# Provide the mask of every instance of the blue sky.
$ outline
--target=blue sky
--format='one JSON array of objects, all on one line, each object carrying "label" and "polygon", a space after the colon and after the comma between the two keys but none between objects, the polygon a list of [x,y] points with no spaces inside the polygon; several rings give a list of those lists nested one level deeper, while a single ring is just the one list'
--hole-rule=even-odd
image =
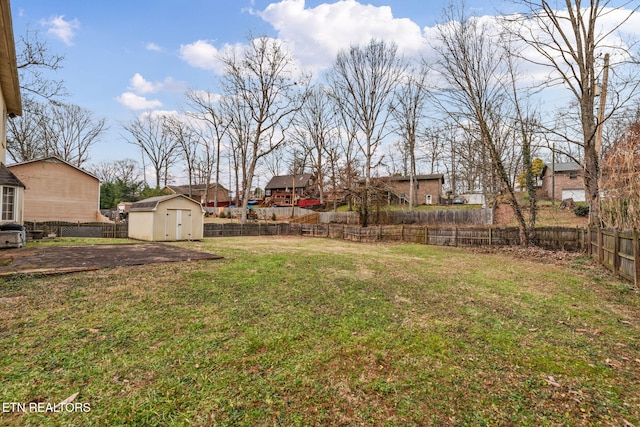
[{"label": "blue sky", "polygon": [[[388,0],[325,2],[320,1],[208,0],[113,0],[108,2],[79,0],[54,1],[48,0],[11,0],[15,38],[29,30],[37,30],[52,50],[65,56],[64,67],[57,75],[65,81],[70,96],[68,101],[89,109],[98,116],[107,118],[111,130],[93,150],[92,161],[113,160],[135,151],[120,139],[119,123],[132,119],[146,109],[172,110],[178,108],[186,88],[215,89],[216,71],[199,65],[198,60],[207,61],[206,48],[221,50],[224,46],[245,42],[249,33],[305,39],[316,37],[330,47],[324,49],[299,43],[297,52],[304,60],[318,66],[329,66],[337,48],[374,36],[407,40],[435,22],[447,1]],[[469,5],[487,13],[493,13],[495,3],[471,1]]]},{"label": "blue sky", "polygon": [[[100,1],[74,0],[57,1],[45,0],[10,0],[16,39],[29,30],[37,30],[53,51],[63,54],[66,58],[57,77],[63,79],[70,94],[67,101],[89,109],[98,117],[105,117],[111,129],[92,150],[91,162],[107,161],[130,157],[140,160],[136,149],[122,140],[119,122],[131,120],[146,110],[178,110],[187,88],[215,90],[218,69],[215,65],[215,55],[234,45],[246,43],[248,33],[277,37],[292,44],[294,54],[302,64],[318,72],[330,66],[338,50],[353,44],[365,43],[373,37],[396,42],[403,53],[417,56],[425,46],[424,41],[449,0],[377,0],[308,1],[300,0],[122,0]],[[491,15],[514,7],[511,1],[467,0],[466,5],[478,15]]]}]

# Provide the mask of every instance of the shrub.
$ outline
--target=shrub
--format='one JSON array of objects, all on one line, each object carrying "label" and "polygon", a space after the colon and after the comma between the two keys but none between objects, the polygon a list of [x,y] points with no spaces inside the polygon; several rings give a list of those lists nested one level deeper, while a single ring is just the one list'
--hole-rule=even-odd
[{"label": "shrub", "polygon": [[589,206],[585,204],[578,204],[574,209],[575,216],[584,217],[588,216],[589,212]]},{"label": "shrub", "polygon": [[276,216],[275,211],[273,214],[272,212],[271,219],[272,221],[276,221]]}]

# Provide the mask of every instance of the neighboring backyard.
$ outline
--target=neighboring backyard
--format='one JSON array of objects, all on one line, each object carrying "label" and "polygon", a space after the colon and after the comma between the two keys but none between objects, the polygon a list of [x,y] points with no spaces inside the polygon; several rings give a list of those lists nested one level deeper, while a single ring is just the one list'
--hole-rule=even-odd
[{"label": "neighboring backyard", "polygon": [[0,402],[56,404],[77,393],[74,403],[90,405],[90,412],[46,413],[0,412],[0,425],[253,426],[363,425],[384,426],[501,425],[526,426],[640,426],[640,292],[628,283],[617,280],[582,255],[517,249],[469,249],[403,244],[363,244],[319,238],[284,238],[271,236],[206,239],[202,242],[174,244],[223,256],[222,260],[130,266],[57,276],[0,279]]}]

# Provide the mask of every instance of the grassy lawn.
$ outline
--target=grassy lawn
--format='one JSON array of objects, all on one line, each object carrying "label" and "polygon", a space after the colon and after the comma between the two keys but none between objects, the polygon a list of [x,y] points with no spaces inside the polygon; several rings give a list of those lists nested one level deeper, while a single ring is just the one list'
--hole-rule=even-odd
[{"label": "grassy lawn", "polygon": [[487,425],[540,426],[640,425],[640,292],[615,279],[582,258],[560,264],[513,258],[504,253],[415,245],[365,245],[335,240],[267,237],[217,238],[182,245],[223,255],[225,260],[130,267],[53,277],[21,278],[0,282],[0,402],[56,403],[78,392],[75,403],[90,405],[90,412],[60,413],[0,412],[0,425],[39,425],[148,426],[173,425],[267,426],[352,425],[395,426]]}]

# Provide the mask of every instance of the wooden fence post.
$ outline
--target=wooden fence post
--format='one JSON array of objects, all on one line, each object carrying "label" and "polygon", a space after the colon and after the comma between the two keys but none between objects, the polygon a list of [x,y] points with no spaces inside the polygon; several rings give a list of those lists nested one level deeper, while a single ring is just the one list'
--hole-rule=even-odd
[{"label": "wooden fence post", "polygon": [[459,227],[455,226],[454,231],[454,246],[458,247],[458,228]]},{"label": "wooden fence post", "polygon": [[633,238],[632,242],[633,246],[634,268],[634,285],[637,289],[640,284],[640,249],[639,245],[638,232],[635,227],[633,230]]},{"label": "wooden fence post", "polygon": [[580,237],[580,231],[579,226],[576,226],[576,247],[583,251],[582,240]]},{"label": "wooden fence post", "polygon": [[489,234],[488,245],[491,246],[492,246],[493,229],[492,227],[489,227]]},{"label": "wooden fence post", "polygon": [[604,257],[602,228],[598,226],[597,243],[597,259],[599,264],[603,264]]},{"label": "wooden fence post", "polygon": [[621,263],[620,260],[619,250],[620,246],[619,230],[616,228],[614,232],[613,264],[613,273],[617,276],[619,272],[619,267]]},{"label": "wooden fence post", "polygon": [[592,241],[591,227],[589,226],[587,226],[587,253],[590,258],[592,255],[592,245],[591,241]]}]

